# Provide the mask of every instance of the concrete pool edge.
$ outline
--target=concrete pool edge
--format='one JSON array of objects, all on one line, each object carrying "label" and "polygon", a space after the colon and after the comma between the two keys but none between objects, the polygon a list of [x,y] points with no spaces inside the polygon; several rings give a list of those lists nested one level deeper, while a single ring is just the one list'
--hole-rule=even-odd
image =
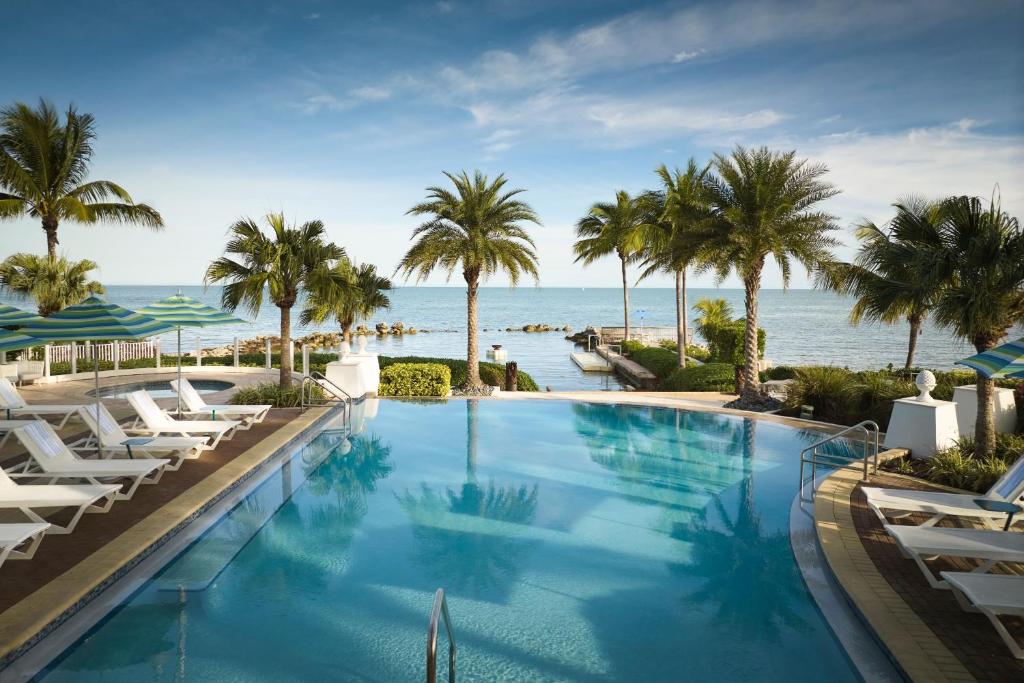
[{"label": "concrete pool edge", "polygon": [[908,679],[926,681],[972,681],[976,679],[889,584],[868,555],[855,528],[852,513],[851,496],[861,478],[861,472],[848,467],[831,472],[817,489],[813,505],[816,538],[832,575],[847,601]]},{"label": "concrete pool edge", "polygon": [[313,408],[295,418],[215,472],[121,534],[84,560],[8,609],[0,626],[0,674],[49,635],[161,548],[206,512],[263,470],[265,465],[278,455],[317,432],[319,428],[344,409],[340,406],[330,408]]}]

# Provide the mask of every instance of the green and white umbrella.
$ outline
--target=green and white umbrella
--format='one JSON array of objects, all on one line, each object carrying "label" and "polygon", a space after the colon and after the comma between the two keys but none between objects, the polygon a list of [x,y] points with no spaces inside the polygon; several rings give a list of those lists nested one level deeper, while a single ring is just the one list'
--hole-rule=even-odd
[{"label": "green and white umbrella", "polygon": [[[180,386],[182,372],[181,355],[181,327],[205,327],[243,323],[247,322],[224,311],[217,309],[179,293],[161,300],[139,310],[139,312],[175,327],[177,331],[177,373]],[[178,416],[181,417],[181,402],[179,393],[178,400]]]},{"label": "green and white umbrella", "polygon": [[4,304],[0,304],[0,328],[13,328],[22,327],[42,320],[42,317],[34,313]]},{"label": "green and white umbrella", "polygon": [[956,364],[963,365],[976,370],[986,377],[994,379],[1013,378],[1024,378],[1024,337],[1001,345],[970,357],[956,362]]},{"label": "green and white umbrella", "polygon": [[[137,340],[170,331],[175,328],[166,323],[91,296],[83,302],[66,308],[23,328],[22,333],[48,341],[80,341]],[[100,402],[98,357],[94,346],[93,357],[97,411]]]}]

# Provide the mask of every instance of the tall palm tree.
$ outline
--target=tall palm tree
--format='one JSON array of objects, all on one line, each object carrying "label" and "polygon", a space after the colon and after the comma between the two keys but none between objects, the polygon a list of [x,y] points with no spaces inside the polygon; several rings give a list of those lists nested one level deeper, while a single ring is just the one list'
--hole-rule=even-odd
[{"label": "tall palm tree", "polygon": [[816,286],[857,297],[850,314],[850,319],[855,325],[864,320],[889,324],[906,320],[910,328],[905,370],[912,367],[921,326],[933,304],[936,294],[931,278],[914,270],[914,242],[935,232],[938,204],[912,197],[895,204],[896,214],[885,229],[867,221],[859,225],[855,233],[861,244],[857,257],[852,263],[837,262],[818,269],[815,275]]},{"label": "tall palm tree", "polygon": [[0,111],[0,219],[27,215],[40,219],[46,236],[48,255],[55,259],[58,242],[58,226],[62,220],[91,224],[102,222],[137,224],[156,229],[163,227],[161,215],[149,205],[134,203],[128,192],[118,184],[105,180],[86,181],[93,151],[91,144],[95,138],[94,119],[90,114],[80,114],[70,105],[62,122],[52,103],[42,100],[36,110],[21,102]]},{"label": "tall palm tree", "polygon": [[506,179],[502,173],[492,181],[477,170],[472,178],[464,171],[458,174],[443,172],[454,186],[455,191],[436,186],[427,188],[427,200],[408,209],[407,214],[430,216],[428,220],[414,230],[412,236],[414,242],[396,269],[408,277],[415,275],[420,282],[425,279],[436,269],[444,270],[449,278],[459,268],[467,285],[467,366],[466,389],[474,389],[482,386],[479,373],[477,302],[479,284],[500,270],[506,271],[511,286],[517,285],[522,275],[528,275],[538,282],[538,262],[533,240],[521,224],[525,222],[540,224],[537,215],[528,204],[516,198],[524,189],[505,190]]},{"label": "tall palm tree", "polygon": [[705,188],[713,216],[704,239],[703,268],[714,270],[721,280],[734,270],[743,282],[745,293],[745,321],[743,398],[750,398],[759,392],[758,341],[758,300],[763,268],[770,256],[780,268],[784,286],[788,286],[793,258],[810,271],[833,258],[830,251],[840,243],[829,234],[837,228],[833,215],[813,209],[816,204],[837,194],[838,190],[821,179],[827,172],[826,166],[796,159],[796,152],[774,152],[765,147],[750,150],[739,145],[729,157],[716,153],[713,162],[714,173],[706,179]]},{"label": "tall palm tree", "polygon": [[693,310],[698,314],[695,320],[697,331],[706,341],[710,341],[712,328],[721,327],[733,322],[733,309],[730,303],[725,299],[715,299],[703,298],[694,303]]},{"label": "tall palm tree", "polygon": [[214,261],[206,271],[205,284],[225,283],[221,297],[222,305],[230,311],[244,305],[254,317],[262,306],[265,292],[280,312],[280,338],[281,344],[280,387],[290,387],[293,359],[288,351],[291,339],[291,310],[302,293],[318,292],[344,286],[335,267],[337,262],[346,258],[344,249],[326,240],[325,226],[320,220],[309,221],[297,227],[288,225],[282,213],[269,213],[264,219],[272,232],[267,236],[252,219],[241,219],[230,227],[226,255]]},{"label": "tall palm tree", "polygon": [[594,203],[587,215],[577,221],[576,230],[577,240],[573,247],[577,262],[581,262],[586,266],[606,256],[614,253],[620,260],[622,277],[624,316],[624,339],[629,339],[630,333],[629,310],[629,289],[627,265],[643,247],[644,233],[641,227],[650,222],[649,205],[630,197],[626,191],[619,190],[616,194],[616,201],[612,203]]},{"label": "tall palm tree", "polygon": [[300,325],[307,325],[311,322],[322,323],[332,316],[339,323],[345,342],[351,342],[353,327],[362,320],[369,319],[377,310],[390,308],[390,300],[386,293],[393,288],[390,279],[378,275],[375,265],[363,264],[355,266],[342,259],[335,267],[337,279],[342,282],[343,286],[326,291],[312,292],[307,299],[307,306],[300,316]]},{"label": "tall palm tree", "polygon": [[[1017,219],[1002,211],[996,198],[987,206],[977,197],[959,196],[944,200],[939,208],[936,229],[915,242],[915,272],[922,274],[937,291],[933,313],[936,323],[951,330],[958,336],[971,343],[979,353],[990,349],[1002,340],[1013,325],[1024,319],[1024,237]],[[992,398],[995,381],[978,372],[977,377],[977,418],[975,430],[975,456],[982,457],[993,455],[995,447],[995,431]]]},{"label": "tall palm tree", "polygon": [[645,226],[647,236],[641,257],[644,268],[640,280],[660,271],[673,274],[675,279],[678,366],[685,367],[688,330],[686,291],[686,272],[700,247],[698,227],[708,218],[707,204],[704,200],[703,185],[710,166],[700,168],[694,159],[690,158],[685,172],[676,169],[671,173],[664,164],[655,170],[664,185],[664,192],[648,195],[648,203],[653,201],[656,214],[653,222]]},{"label": "tall palm tree", "polygon": [[63,256],[58,258],[17,252],[0,263],[0,290],[6,290],[16,295],[33,299],[41,316],[49,316],[67,307],[81,302],[90,296],[104,293],[105,289],[100,282],[90,279],[90,272],[98,268],[97,264],[91,260],[72,261]]}]

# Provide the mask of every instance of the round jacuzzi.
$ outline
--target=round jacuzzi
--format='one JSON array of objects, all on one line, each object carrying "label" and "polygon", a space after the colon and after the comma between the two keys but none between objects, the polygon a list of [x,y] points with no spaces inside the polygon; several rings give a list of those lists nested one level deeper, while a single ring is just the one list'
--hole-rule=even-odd
[{"label": "round jacuzzi", "polygon": [[[100,388],[98,394],[99,398],[125,398],[133,391],[146,390],[155,398],[174,398],[176,393],[171,386],[169,380],[159,380],[116,385]],[[201,394],[207,394],[226,390],[236,386],[232,382],[220,380],[202,379],[189,379],[190,384]],[[97,397],[97,392],[95,389],[86,393],[91,397]]]}]

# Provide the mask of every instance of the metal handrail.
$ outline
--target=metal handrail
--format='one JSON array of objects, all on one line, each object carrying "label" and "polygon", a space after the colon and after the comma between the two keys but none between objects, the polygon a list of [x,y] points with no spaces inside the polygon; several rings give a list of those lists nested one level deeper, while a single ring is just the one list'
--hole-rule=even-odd
[{"label": "metal handrail", "polygon": [[438,588],[435,594],[428,630],[426,660],[426,683],[436,683],[437,671],[437,642],[439,623],[442,616],[443,616],[449,644],[449,664],[448,677],[449,683],[456,683],[456,658],[457,648],[444,591],[442,588]]},{"label": "metal handrail", "polygon": [[322,390],[326,390],[334,394],[335,397],[345,402],[345,419],[348,427],[350,425],[351,415],[354,398],[339,386],[318,371],[315,371],[304,377],[300,388],[300,409],[303,411],[308,407],[315,405],[322,405],[322,403],[314,403],[312,399],[312,393],[310,390],[307,401],[307,386],[315,385]]},{"label": "metal handrail", "polygon": [[801,500],[810,500],[804,497],[804,466],[809,463],[811,470],[811,499],[813,499],[816,487],[816,470],[818,465],[844,466],[850,464],[853,460],[843,455],[832,453],[821,453],[818,449],[824,445],[845,437],[856,430],[863,434],[863,481],[868,481],[869,471],[869,466],[872,456],[869,446],[873,444],[873,472],[877,473],[878,463],[880,429],[877,423],[871,420],[866,420],[848,427],[803,449],[800,455],[800,468],[799,491]]}]

